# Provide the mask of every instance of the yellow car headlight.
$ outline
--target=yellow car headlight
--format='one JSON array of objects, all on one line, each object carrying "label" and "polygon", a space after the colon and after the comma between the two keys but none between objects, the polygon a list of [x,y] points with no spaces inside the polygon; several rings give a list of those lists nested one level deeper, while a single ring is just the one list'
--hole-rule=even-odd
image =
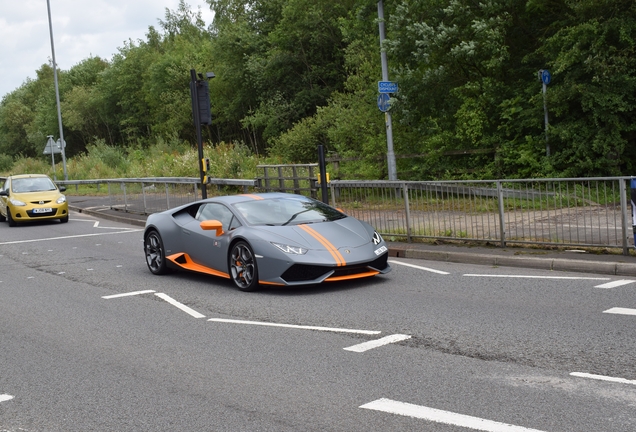
[{"label": "yellow car headlight", "polygon": [[15,206],[26,206],[26,203],[23,202],[19,200],[15,199],[9,199],[10,203]]},{"label": "yellow car headlight", "polygon": [[57,199],[56,202],[57,204],[61,204],[65,202],[66,202],[66,197],[63,195]]}]

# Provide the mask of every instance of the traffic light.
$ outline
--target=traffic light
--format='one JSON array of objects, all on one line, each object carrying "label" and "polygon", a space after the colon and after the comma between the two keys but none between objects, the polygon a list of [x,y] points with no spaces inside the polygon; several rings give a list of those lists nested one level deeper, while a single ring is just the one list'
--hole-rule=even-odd
[{"label": "traffic light", "polygon": [[196,81],[198,101],[197,101],[199,113],[200,121],[201,124],[209,125],[212,124],[211,103],[210,105],[209,86],[208,81],[200,79]]}]

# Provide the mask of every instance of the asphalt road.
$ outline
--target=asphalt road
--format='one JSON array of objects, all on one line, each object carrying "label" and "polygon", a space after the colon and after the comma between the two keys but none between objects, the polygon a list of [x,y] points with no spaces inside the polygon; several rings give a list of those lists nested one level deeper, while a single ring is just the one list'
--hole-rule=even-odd
[{"label": "asphalt road", "polygon": [[367,280],[293,289],[266,289],[253,293],[238,292],[229,281],[181,272],[161,277],[150,274],[144,260],[140,227],[72,212],[69,224],[47,223],[12,228],[0,223],[0,431],[421,431],[627,431],[636,430],[636,367],[633,363],[636,278],[603,274],[573,273],[393,258],[391,274]]}]

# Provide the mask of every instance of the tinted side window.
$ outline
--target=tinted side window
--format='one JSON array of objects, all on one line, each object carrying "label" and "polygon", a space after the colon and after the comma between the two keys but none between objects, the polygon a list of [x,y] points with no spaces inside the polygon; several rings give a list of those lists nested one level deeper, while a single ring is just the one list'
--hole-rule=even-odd
[{"label": "tinted side window", "polygon": [[223,226],[223,230],[227,232],[231,229],[234,229],[240,225],[229,209],[220,204],[213,203],[209,203],[201,206],[197,212],[196,219],[200,221],[209,220],[217,220],[221,222]]}]

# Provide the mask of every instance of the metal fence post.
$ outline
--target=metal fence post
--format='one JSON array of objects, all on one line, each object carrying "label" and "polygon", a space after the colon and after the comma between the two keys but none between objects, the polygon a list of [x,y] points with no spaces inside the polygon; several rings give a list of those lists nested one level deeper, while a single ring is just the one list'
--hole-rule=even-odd
[{"label": "metal fence post", "polygon": [[124,199],[124,208],[125,212],[128,212],[127,196],[126,191],[126,186],[125,182],[122,182],[121,185],[122,191],[123,189]]},{"label": "metal fence post", "polygon": [[411,235],[410,211],[409,199],[408,186],[406,183],[403,183],[402,186],[404,198],[405,208],[406,225],[407,237],[407,242],[410,243],[412,242]]},{"label": "metal fence post", "polygon": [[169,187],[168,183],[165,184],[166,200],[166,208],[168,209],[172,208],[170,206],[169,191]]},{"label": "metal fence post", "polygon": [[145,191],[144,182],[141,182],[142,195],[143,199],[143,213],[146,214],[147,214],[146,209],[147,209],[146,196]]},{"label": "metal fence post", "polygon": [[503,190],[501,181],[497,181],[496,184],[497,185],[498,203],[499,213],[500,227],[501,247],[505,247],[506,243],[505,232],[505,222],[504,211]]},{"label": "metal fence post", "polygon": [[[623,255],[628,256],[629,254],[628,242],[627,225],[627,221],[629,217],[628,210],[626,188],[626,179],[620,179],[619,182],[620,204],[621,206],[621,227],[622,239]],[[631,217],[630,219],[630,226],[631,224]]]}]

